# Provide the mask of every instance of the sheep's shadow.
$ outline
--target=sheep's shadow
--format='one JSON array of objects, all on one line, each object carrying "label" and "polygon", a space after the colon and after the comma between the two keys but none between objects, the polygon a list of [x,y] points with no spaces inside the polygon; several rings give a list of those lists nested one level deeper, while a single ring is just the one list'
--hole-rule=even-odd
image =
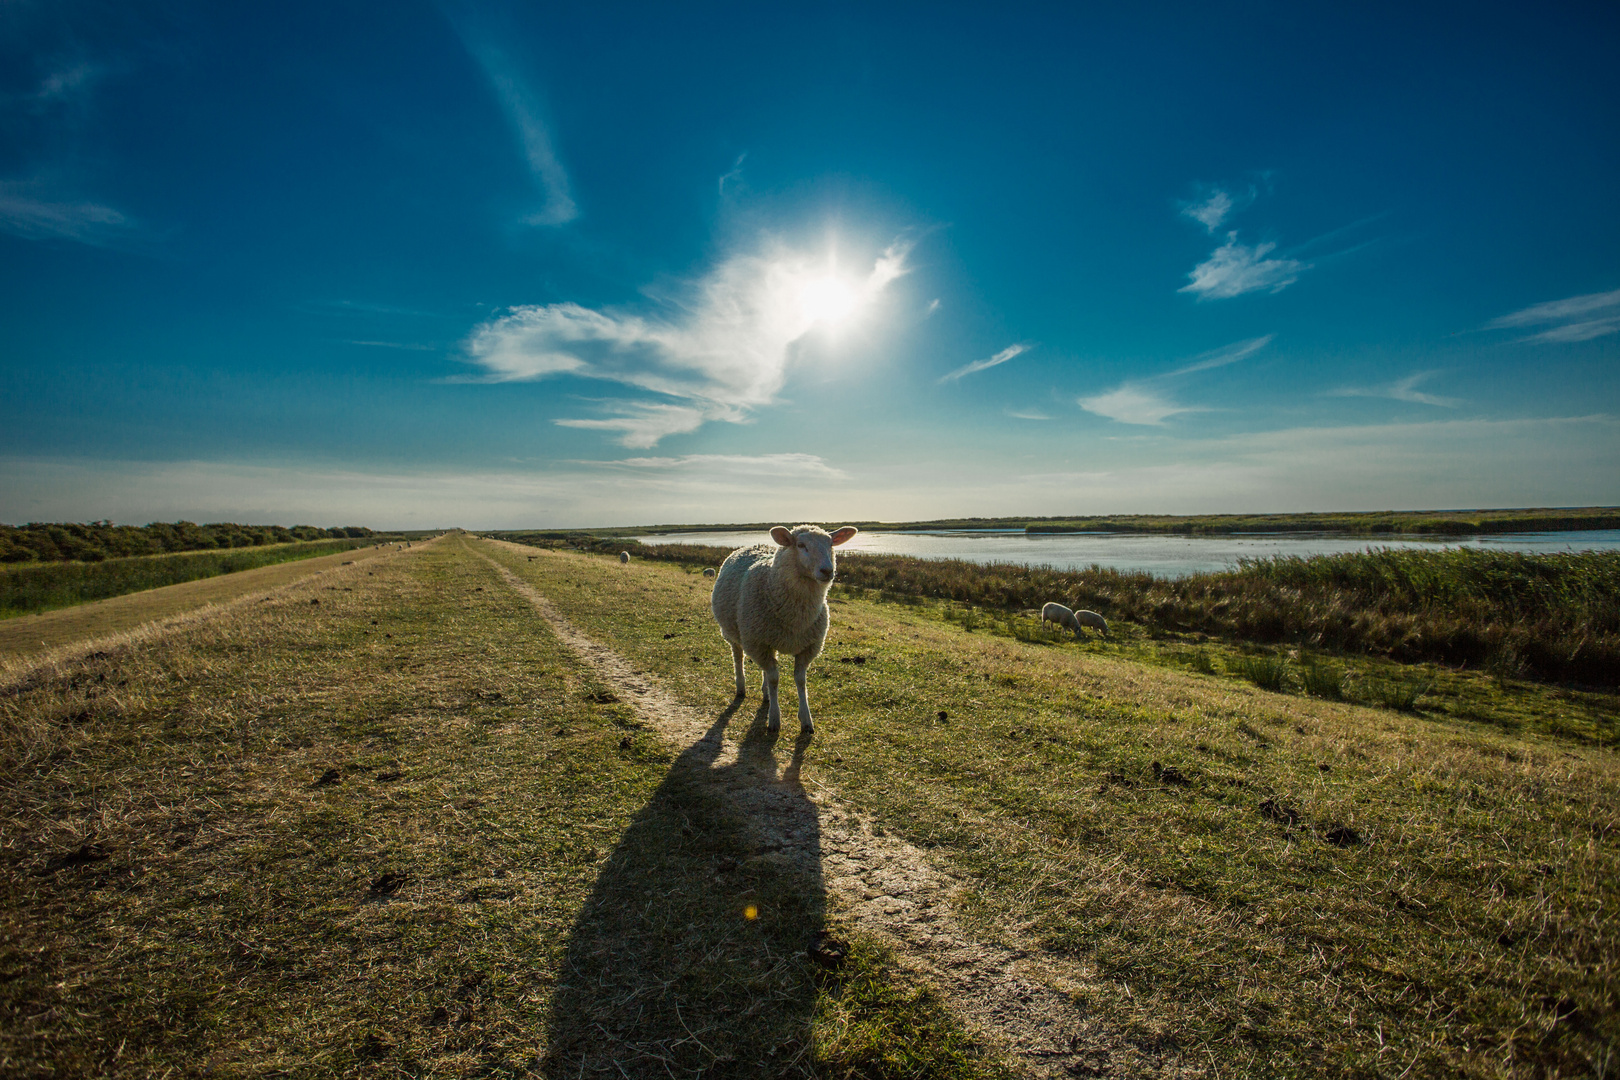
[{"label": "sheep's shadow", "polygon": [[786,769],[778,775],[777,734],[765,730],[763,705],[742,740],[735,760],[720,765],[725,729],[743,704],[738,700],[722,712],[704,737],[682,753],[607,860],[572,929],[552,1003],[543,1069],[545,1076],[740,1076],[809,1074],[808,1035],[816,988],[805,954],[824,922],[825,903],[818,813],[797,780],[809,737],[800,735]]}]

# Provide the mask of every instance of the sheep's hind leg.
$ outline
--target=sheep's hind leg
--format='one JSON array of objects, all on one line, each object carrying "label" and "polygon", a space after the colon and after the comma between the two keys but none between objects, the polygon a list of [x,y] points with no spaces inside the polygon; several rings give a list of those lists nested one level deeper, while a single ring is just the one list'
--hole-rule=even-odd
[{"label": "sheep's hind leg", "polygon": [[779,676],[779,668],[773,656],[768,667],[764,667],[764,689],[768,704],[768,710],[767,731],[777,731],[780,726],[780,715],[778,690]]},{"label": "sheep's hind leg", "polygon": [[739,643],[730,643],[734,661],[735,682],[736,692],[735,696],[738,701],[746,698],[747,688],[744,670],[744,653]]},{"label": "sheep's hind leg", "polygon": [[799,717],[802,732],[809,733],[814,731],[807,691],[807,672],[813,657],[807,653],[796,656],[794,678],[798,693]]}]

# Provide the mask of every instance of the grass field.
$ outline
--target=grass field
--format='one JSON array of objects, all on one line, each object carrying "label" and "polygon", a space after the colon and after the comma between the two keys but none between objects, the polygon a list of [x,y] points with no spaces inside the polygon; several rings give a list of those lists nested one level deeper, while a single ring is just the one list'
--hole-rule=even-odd
[{"label": "grass field", "polygon": [[[845,588],[894,597],[918,597],[961,602],[1002,618],[1056,600],[1076,609],[1088,608],[1155,634],[1215,636],[1230,641],[1431,662],[1494,673],[1503,678],[1530,678],[1606,687],[1620,686],[1620,552],[1528,553],[1468,550],[1419,551],[1384,549],[1307,558],[1288,556],[1243,560],[1235,569],[1172,579],[1094,566],[1084,571],[867,553],[844,557],[839,576]],[[674,544],[638,549],[637,556],[693,566],[718,565],[728,552],[715,546]],[[575,541],[583,549],[615,554],[624,541]]]},{"label": "grass field", "polygon": [[374,546],[381,541],[368,538],[322,540],[215,551],[202,551],[112,559],[93,562],[48,562],[0,567],[0,619],[38,613],[147,590],[257,568]]},{"label": "grass field", "polygon": [[0,672],[61,647],[71,647],[74,643],[135,631],[161,620],[187,614],[209,605],[228,604],[250,594],[279,587],[352,563],[359,563],[397,551],[389,545],[381,550],[368,547],[280,562],[228,574],[195,579],[174,585],[149,589],[26,616],[0,620]]},{"label": "grass field", "polygon": [[[455,535],[369,567],[353,566],[117,648],[14,673],[0,691],[0,777],[8,807],[0,840],[0,1071],[12,1074],[830,1076],[1150,1075],[1582,1077],[1616,1072],[1620,787],[1615,751],[1579,725],[1601,725],[1602,695],[1571,705],[1553,689],[1468,673],[1413,700],[1370,707],[1305,692],[1306,657],[1283,657],[1284,693],[1237,647],[1127,635],[1103,644],[1027,634],[967,607],[837,595],[828,651],[810,672],[818,735],[791,747],[764,735],[754,705],[731,710],[729,657],[707,617],[707,584],[692,568],[470,541]],[[949,915],[908,936],[905,881],[856,891],[832,869],[863,843],[903,846],[949,886]],[[520,585],[722,735],[684,745],[538,617]],[[820,865],[809,870],[757,845],[753,810],[767,794],[819,834]],[[937,957],[1017,957],[1019,979],[988,969],[985,995]],[[1014,1038],[1026,998],[1066,1048],[1037,1054]],[[1356,674],[1392,682],[1406,671],[1393,665]]]}]

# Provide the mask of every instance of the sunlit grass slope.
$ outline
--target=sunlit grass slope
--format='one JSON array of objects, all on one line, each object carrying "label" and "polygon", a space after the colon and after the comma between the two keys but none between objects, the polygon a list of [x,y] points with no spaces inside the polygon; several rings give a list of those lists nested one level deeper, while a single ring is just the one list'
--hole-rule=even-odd
[{"label": "sunlit grass slope", "polygon": [[[858,941],[844,970],[824,973],[804,956],[823,915],[820,896],[746,858],[734,813],[678,767],[681,760],[566,651],[488,563],[454,539],[338,570],[275,596],[11,679],[0,694],[0,1073],[9,1076],[500,1076],[652,1075],[992,1077],[1001,1070],[947,1017],[932,993],[894,974],[882,950]],[[608,1061],[602,1051],[629,1040],[637,1050]]]},{"label": "sunlit grass slope", "polygon": [[[1620,893],[1620,773],[1614,752],[1573,739],[1505,732],[1493,724],[1266,692],[1247,682],[1131,661],[1132,644],[1050,644],[967,630],[932,607],[845,599],[835,605],[830,647],[810,675],[819,733],[803,774],[940,859],[971,886],[966,901],[976,932],[1026,942],[1087,967],[1094,980],[1073,1007],[1135,1048],[1146,1067],[1237,1075],[1584,1076],[1612,1067],[1620,1007],[1615,981]],[[707,614],[707,585],[694,568],[563,553],[529,559],[511,548],[497,555],[555,599],[569,618],[664,679],[695,706],[712,706],[730,697],[730,659]]]}]

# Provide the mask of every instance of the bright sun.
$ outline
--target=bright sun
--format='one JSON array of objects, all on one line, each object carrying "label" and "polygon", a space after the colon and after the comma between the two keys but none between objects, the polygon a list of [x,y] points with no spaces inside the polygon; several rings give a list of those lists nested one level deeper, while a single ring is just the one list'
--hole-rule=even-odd
[{"label": "bright sun", "polygon": [[809,321],[831,327],[836,326],[848,318],[859,307],[860,295],[857,290],[848,284],[834,277],[823,277],[806,283],[800,293],[800,303],[803,314]]}]

